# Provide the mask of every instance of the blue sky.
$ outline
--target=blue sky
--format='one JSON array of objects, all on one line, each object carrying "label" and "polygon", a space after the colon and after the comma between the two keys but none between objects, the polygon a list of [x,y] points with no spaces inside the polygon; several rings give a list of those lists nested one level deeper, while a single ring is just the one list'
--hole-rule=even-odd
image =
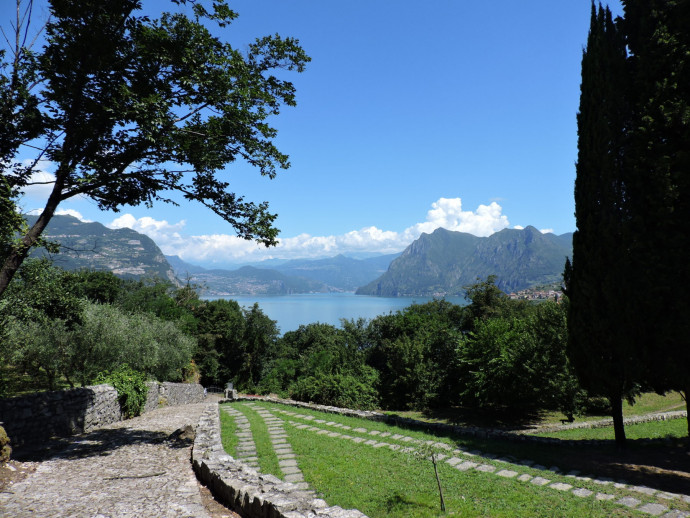
[{"label": "blue sky", "polygon": [[[298,38],[312,60],[304,73],[290,76],[297,89],[297,108],[286,107],[271,123],[280,131],[275,143],[290,156],[292,167],[271,181],[246,166],[230,166],[232,189],[254,201],[268,201],[272,212],[278,212],[281,246],[268,250],[234,238],[231,226],[200,205],[123,207],[120,213],[103,213],[86,199],[63,204],[60,209],[79,212],[81,218],[115,226],[128,226],[151,235],[165,252],[199,264],[227,264],[279,257],[288,258],[399,251],[420,234],[441,226],[485,236],[503,228],[532,226],[559,234],[575,230],[573,192],[577,146],[576,114],[579,100],[580,62],[587,35],[591,5],[588,0],[548,1],[489,0],[482,2],[440,0],[417,2],[402,0],[351,0],[347,2],[306,0],[242,0],[229,2],[240,16],[222,36],[241,48],[258,36],[277,33]],[[26,211],[40,206],[40,193],[32,191],[21,202]],[[153,14],[164,2],[145,2]],[[615,15],[622,11],[618,2],[610,4]]]}]

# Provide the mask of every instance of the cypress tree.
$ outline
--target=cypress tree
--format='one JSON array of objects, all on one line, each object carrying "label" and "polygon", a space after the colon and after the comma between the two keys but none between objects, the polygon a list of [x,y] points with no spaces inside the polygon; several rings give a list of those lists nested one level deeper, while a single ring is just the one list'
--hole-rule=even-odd
[{"label": "cypress tree", "polygon": [[592,6],[590,30],[582,61],[582,78],[578,125],[578,157],[576,167],[575,197],[577,229],[573,237],[573,260],[568,267],[567,292],[570,299],[568,321],[568,354],[582,385],[592,394],[606,397],[610,401],[617,445],[625,445],[622,409],[622,399],[634,396],[640,368],[638,346],[631,332],[630,318],[635,311],[628,311],[622,306],[633,301],[630,292],[628,255],[625,251],[628,240],[629,216],[625,202],[626,190],[624,163],[629,115],[626,45],[622,34],[609,9]]},{"label": "cypress tree", "polygon": [[680,390],[688,401],[690,394],[690,348],[687,343],[690,336],[690,298],[681,291],[690,285],[690,266],[687,259],[690,237],[687,226],[690,221],[690,0],[623,0],[625,18],[623,25],[630,54],[629,58],[633,89],[633,105],[626,164],[631,219],[630,256],[638,273],[635,282],[640,289],[640,301],[644,304],[636,323],[636,334],[642,338],[647,347],[644,363],[647,367],[646,380],[656,391]]}]

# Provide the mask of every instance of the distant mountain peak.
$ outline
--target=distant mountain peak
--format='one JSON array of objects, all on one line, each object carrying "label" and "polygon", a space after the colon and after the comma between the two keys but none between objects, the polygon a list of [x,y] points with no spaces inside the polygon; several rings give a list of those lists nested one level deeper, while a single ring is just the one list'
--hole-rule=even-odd
[{"label": "distant mountain peak", "polygon": [[464,286],[473,284],[478,277],[485,278],[496,274],[498,286],[508,293],[540,284],[546,284],[560,280],[566,256],[572,256],[572,233],[557,237],[553,234],[543,234],[532,225],[522,229],[504,229],[488,237],[479,237],[466,233],[437,228],[432,234],[423,234],[406,248],[401,255],[390,264],[388,271],[372,282],[359,288],[356,293],[383,296],[451,296],[464,294]]}]

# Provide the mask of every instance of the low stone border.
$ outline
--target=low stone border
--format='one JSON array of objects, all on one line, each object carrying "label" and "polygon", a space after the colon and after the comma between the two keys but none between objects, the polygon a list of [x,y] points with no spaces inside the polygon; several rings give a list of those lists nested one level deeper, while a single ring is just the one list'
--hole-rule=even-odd
[{"label": "low stone border", "polygon": [[[502,439],[507,441],[552,444],[567,446],[597,445],[611,443],[613,440],[572,440],[526,435],[530,432],[452,425],[441,423],[433,423],[371,411],[355,410],[266,396],[246,395],[239,395],[236,399],[224,401],[251,400],[257,400],[297,407],[307,408],[324,412],[384,422],[388,424],[426,431],[434,430],[468,436],[491,439]],[[681,418],[687,415],[685,411],[651,414],[624,419],[625,424],[632,424]],[[546,430],[540,430],[540,433],[571,428],[594,428],[607,426],[608,420],[594,422],[565,425]],[[628,439],[629,442],[649,443],[669,441],[668,439]]]},{"label": "low stone border", "polygon": [[263,475],[227,454],[222,447],[220,429],[219,405],[212,405],[202,415],[196,430],[196,435],[192,452],[192,463],[197,476],[222,503],[250,518],[368,518],[358,510],[345,510],[337,506],[329,507],[325,500],[313,498],[313,493],[299,489],[297,485],[282,481],[273,475]]}]

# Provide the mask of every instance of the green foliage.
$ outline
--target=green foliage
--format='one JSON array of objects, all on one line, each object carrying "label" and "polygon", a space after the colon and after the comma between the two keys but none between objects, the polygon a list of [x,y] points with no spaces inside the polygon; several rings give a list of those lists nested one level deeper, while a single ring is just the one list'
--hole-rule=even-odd
[{"label": "green foliage", "polygon": [[75,354],[74,343],[75,332],[68,329],[64,321],[59,319],[40,321],[21,321],[16,318],[11,318],[6,321],[6,336],[5,343],[9,362],[33,377],[37,383],[46,387],[50,390],[56,390],[58,377],[64,375],[70,384],[74,386],[71,372],[68,367],[71,357]]},{"label": "green foliage", "polygon": [[128,313],[112,305],[92,302],[84,298],[108,300],[119,297],[120,280],[110,274],[99,272],[65,272],[52,266],[45,260],[28,260],[23,266],[0,301],[3,337],[2,360],[33,377],[37,387],[42,385],[51,390],[56,389],[61,378],[71,386],[78,382],[84,385],[92,382],[98,372],[112,370],[123,364],[136,365],[149,376],[164,381],[181,381],[187,373],[196,344],[193,338],[184,334],[173,322],[166,322],[147,313]]},{"label": "green foliage", "polygon": [[449,403],[453,399],[454,386],[458,381],[453,366],[455,351],[465,320],[464,309],[442,300],[437,300],[424,304],[414,304],[402,311],[378,317],[371,322],[369,328],[369,339],[372,343],[367,352],[367,363],[379,371],[379,391],[383,407],[396,409],[423,408],[434,405]]},{"label": "green foliage", "polygon": [[338,406],[349,404],[356,408],[371,408],[377,404],[377,396],[376,392],[377,372],[365,363],[363,323],[349,322],[344,325],[344,329],[338,329],[331,325],[318,323],[300,327],[285,334],[276,344],[277,356],[265,371],[259,386],[262,392],[272,392],[289,395],[299,400],[319,402]]},{"label": "green foliage", "polygon": [[275,321],[271,320],[255,303],[250,310],[243,310],[244,320],[244,332],[241,343],[239,363],[235,378],[239,387],[245,387],[252,390],[258,384],[264,367],[275,355],[275,348],[278,335],[278,329]]},{"label": "green foliage", "polygon": [[575,194],[577,230],[573,238],[573,260],[567,267],[567,295],[570,301],[568,354],[583,386],[593,394],[608,397],[615,413],[614,419],[621,444],[625,442],[620,401],[635,388],[636,368],[641,367],[634,337],[628,333],[632,328],[629,314],[624,307],[640,295],[630,291],[630,254],[626,254],[626,233],[629,228],[624,198],[626,169],[623,160],[624,130],[628,118],[625,40],[619,26],[613,20],[610,10],[601,7],[597,10],[593,4],[587,47],[583,55],[580,106],[578,117],[578,155]]},{"label": "green foliage", "polygon": [[558,409],[571,416],[576,410],[576,402],[580,389],[569,367],[565,353],[567,335],[566,331],[565,308],[554,303],[548,302],[535,307],[530,315],[525,317],[491,318],[477,322],[475,331],[465,336],[459,345],[457,359],[459,376],[463,382],[459,397],[460,404],[477,408],[498,410],[520,415],[542,409]]},{"label": "green foliage", "polygon": [[72,373],[78,374],[83,383],[88,383],[99,371],[112,369],[122,365],[136,365],[138,370],[155,379],[162,381],[183,381],[185,369],[189,366],[195,347],[194,339],[183,333],[171,322],[166,322],[145,313],[127,313],[111,305],[90,303],[85,308],[84,321],[76,336],[76,353],[71,364]]},{"label": "green foliage", "polygon": [[70,272],[66,274],[68,277],[67,281],[76,296],[98,303],[105,304],[111,304],[115,302],[120,295],[122,288],[122,280],[109,271],[80,270],[75,272]]},{"label": "green foliage", "polygon": [[338,373],[330,374],[319,372],[315,375],[302,377],[290,386],[290,397],[295,400],[335,406],[344,408],[363,409],[376,409],[378,404],[378,395],[375,389],[376,377],[376,372],[371,369],[368,378],[362,379],[351,375]]},{"label": "green foliage", "polygon": [[8,291],[0,299],[0,317],[14,317],[23,322],[44,322],[50,320],[60,320],[70,329],[81,322],[82,302],[72,288],[69,275],[61,269],[53,267],[46,259],[37,259],[26,262]]},{"label": "green foliage", "polygon": [[7,435],[5,430],[3,426],[0,426],[0,465],[9,461],[11,453],[10,439]]},{"label": "green foliage", "polygon": [[108,372],[99,373],[93,381],[97,384],[110,384],[117,390],[119,403],[123,414],[125,418],[129,418],[137,416],[141,414],[146,404],[148,389],[146,384],[147,380],[147,376],[143,372],[137,371],[126,365],[122,365],[115,370]]},{"label": "green foliage", "polygon": [[690,301],[678,288],[690,284],[690,269],[687,264],[687,250],[690,246],[687,224],[690,215],[690,52],[690,7],[687,1],[623,0],[624,18],[621,22],[629,52],[627,75],[624,79],[634,86],[630,91],[631,119],[624,152],[627,170],[626,199],[630,216],[630,239],[628,243],[636,286],[645,295],[626,305],[626,312],[631,311],[632,330],[644,349],[640,362],[646,369],[643,380],[657,391],[679,390],[690,396],[690,379],[687,374],[690,352],[686,344],[690,329]]}]

